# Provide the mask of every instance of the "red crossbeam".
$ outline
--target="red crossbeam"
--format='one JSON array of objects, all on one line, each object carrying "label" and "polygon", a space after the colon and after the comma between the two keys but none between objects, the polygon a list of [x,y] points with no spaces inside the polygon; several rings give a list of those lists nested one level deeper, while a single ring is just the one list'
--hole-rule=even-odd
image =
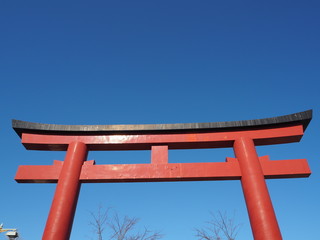
[{"label": "red crossbeam", "polygon": [[[125,164],[103,165],[95,165],[93,160],[85,162],[81,169],[80,181],[84,183],[105,182],[142,182],[179,181],[225,180],[237,180],[241,179],[241,173],[238,162],[236,158],[227,158],[226,162],[194,163],[179,163],[157,164]],[[264,156],[259,158],[266,179],[277,178],[287,178],[308,177],[311,173],[306,159],[284,160],[270,160],[268,156]],[[24,183],[53,183],[57,182],[61,170],[64,162],[55,160],[53,165],[19,166],[17,173],[15,178],[17,182]]]},{"label": "red crossbeam", "polygon": [[150,150],[153,145],[167,145],[169,149],[184,149],[232,147],[235,140],[245,136],[253,139],[256,146],[263,145],[278,144],[282,143],[299,142],[303,134],[303,128],[302,124],[297,126],[269,129],[244,131],[224,132],[202,133],[167,134],[112,135],[81,136],[71,135],[47,135],[23,133],[22,138],[22,143],[27,149],[38,150],[66,150],[68,146],[71,142],[81,142],[87,145],[88,150]]}]

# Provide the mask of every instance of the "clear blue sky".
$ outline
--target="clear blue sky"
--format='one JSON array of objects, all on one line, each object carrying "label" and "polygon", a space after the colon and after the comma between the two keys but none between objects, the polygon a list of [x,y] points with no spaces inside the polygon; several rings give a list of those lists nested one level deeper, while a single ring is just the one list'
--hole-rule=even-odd
[{"label": "clear blue sky", "polygon": [[[209,122],[255,119],[289,114],[310,109],[314,109],[314,117],[300,143],[262,147],[257,148],[259,155],[270,155],[271,160],[307,158],[313,173],[310,178],[268,180],[267,182],[284,239],[295,240],[316,238],[319,234],[320,195],[319,166],[320,147],[319,143],[320,109],[319,84],[320,70],[320,1],[178,1],[174,0],[150,1],[13,1],[5,0],[0,2],[0,101],[1,105],[0,120],[1,159],[0,176],[0,221],[7,227],[19,228],[23,240],[36,240],[41,238],[56,184],[19,184],[13,181],[18,165],[51,164],[54,159],[63,160],[64,152],[26,151],[11,126],[11,119],[58,124],[131,124]],[[252,236],[242,192],[240,181],[219,181],[213,182],[95,184],[82,185],[71,240],[87,240],[92,235],[89,225],[91,211],[95,211],[99,204],[113,208],[121,214],[141,218],[141,224],[163,231],[166,240],[195,240],[193,228],[202,226],[209,218],[209,211],[236,211],[236,220],[242,224],[238,240],[251,240]],[[234,156],[231,149],[172,151],[169,156],[171,162],[220,161]],[[102,152],[89,154],[89,159],[95,159],[98,164],[114,162],[148,162],[150,152]],[[2,233],[0,239],[6,239]]]}]

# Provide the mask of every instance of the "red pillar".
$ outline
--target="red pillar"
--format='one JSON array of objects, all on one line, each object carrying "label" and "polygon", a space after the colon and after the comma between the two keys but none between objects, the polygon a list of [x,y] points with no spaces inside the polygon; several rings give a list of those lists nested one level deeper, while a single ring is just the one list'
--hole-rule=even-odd
[{"label": "red pillar", "polygon": [[69,144],[67,152],[60,175],[58,181],[55,194],[49,214],[42,240],[68,240],[70,236],[74,216],[79,193],[80,189],[80,183],[79,179],[83,163],[86,159],[87,155],[87,148],[85,144],[81,142],[73,142]]},{"label": "red pillar", "polygon": [[253,140],[249,138],[244,137],[239,139],[235,140],[234,147],[236,158],[238,159],[241,171],[241,182],[249,216],[253,235],[255,240],[282,240],[281,234],[272,204],[263,173]]}]

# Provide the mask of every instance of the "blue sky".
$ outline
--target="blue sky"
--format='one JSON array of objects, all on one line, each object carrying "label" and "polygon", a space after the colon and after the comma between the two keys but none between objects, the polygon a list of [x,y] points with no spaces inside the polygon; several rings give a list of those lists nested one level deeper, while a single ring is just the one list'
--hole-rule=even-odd
[{"label": "blue sky", "polygon": [[[167,1],[13,1],[3,0],[0,4],[0,51],[1,106],[0,131],[1,153],[0,182],[0,221],[7,227],[18,228],[24,240],[40,240],[55,189],[55,184],[19,184],[13,181],[18,165],[47,165],[56,159],[63,160],[64,152],[27,151],[22,146],[19,138],[11,127],[11,119],[58,124],[131,124],[209,122],[255,119],[283,115],[313,109],[314,117],[300,143],[269,146],[256,148],[260,156],[269,155],[272,160],[307,158],[313,174],[308,179],[280,179],[267,181],[268,186],[284,239],[314,239],[318,234],[320,208],[319,157],[319,111],[320,19],[319,15],[320,3],[316,1],[179,1],[175,0]],[[236,220],[243,225],[237,239],[243,240],[253,239],[239,180],[210,182],[156,183],[82,184],[71,240],[89,239],[92,234],[89,224],[91,211],[95,211],[101,203],[104,207],[111,207],[121,214],[141,218],[140,224],[161,230],[165,235],[165,240],[194,240],[194,228],[203,226],[210,216],[209,212],[223,211],[236,212]],[[225,157],[234,157],[232,149],[215,149],[209,150],[169,151],[170,162],[224,161]],[[101,164],[116,162],[136,163],[149,161],[150,152],[108,152],[90,153],[89,158]],[[5,239],[5,235],[0,235],[0,240]]]}]

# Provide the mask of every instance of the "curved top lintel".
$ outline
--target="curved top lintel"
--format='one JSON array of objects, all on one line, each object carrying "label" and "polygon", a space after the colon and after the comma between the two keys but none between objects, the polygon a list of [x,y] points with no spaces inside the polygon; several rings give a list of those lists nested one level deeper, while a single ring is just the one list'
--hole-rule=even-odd
[{"label": "curved top lintel", "polygon": [[211,132],[234,131],[243,131],[248,130],[273,128],[287,126],[302,125],[305,130],[312,118],[312,110],[305,111],[287,115],[269,118],[249,120],[219,122],[197,123],[167,124],[152,124],[130,125],[68,125],[48,124],[36,123],[18,120],[12,120],[12,126],[18,135],[21,137],[22,133],[48,134],[63,135],[103,135],[110,134],[108,135],[121,134],[148,134],[177,133],[182,132],[186,133],[195,132]]}]

